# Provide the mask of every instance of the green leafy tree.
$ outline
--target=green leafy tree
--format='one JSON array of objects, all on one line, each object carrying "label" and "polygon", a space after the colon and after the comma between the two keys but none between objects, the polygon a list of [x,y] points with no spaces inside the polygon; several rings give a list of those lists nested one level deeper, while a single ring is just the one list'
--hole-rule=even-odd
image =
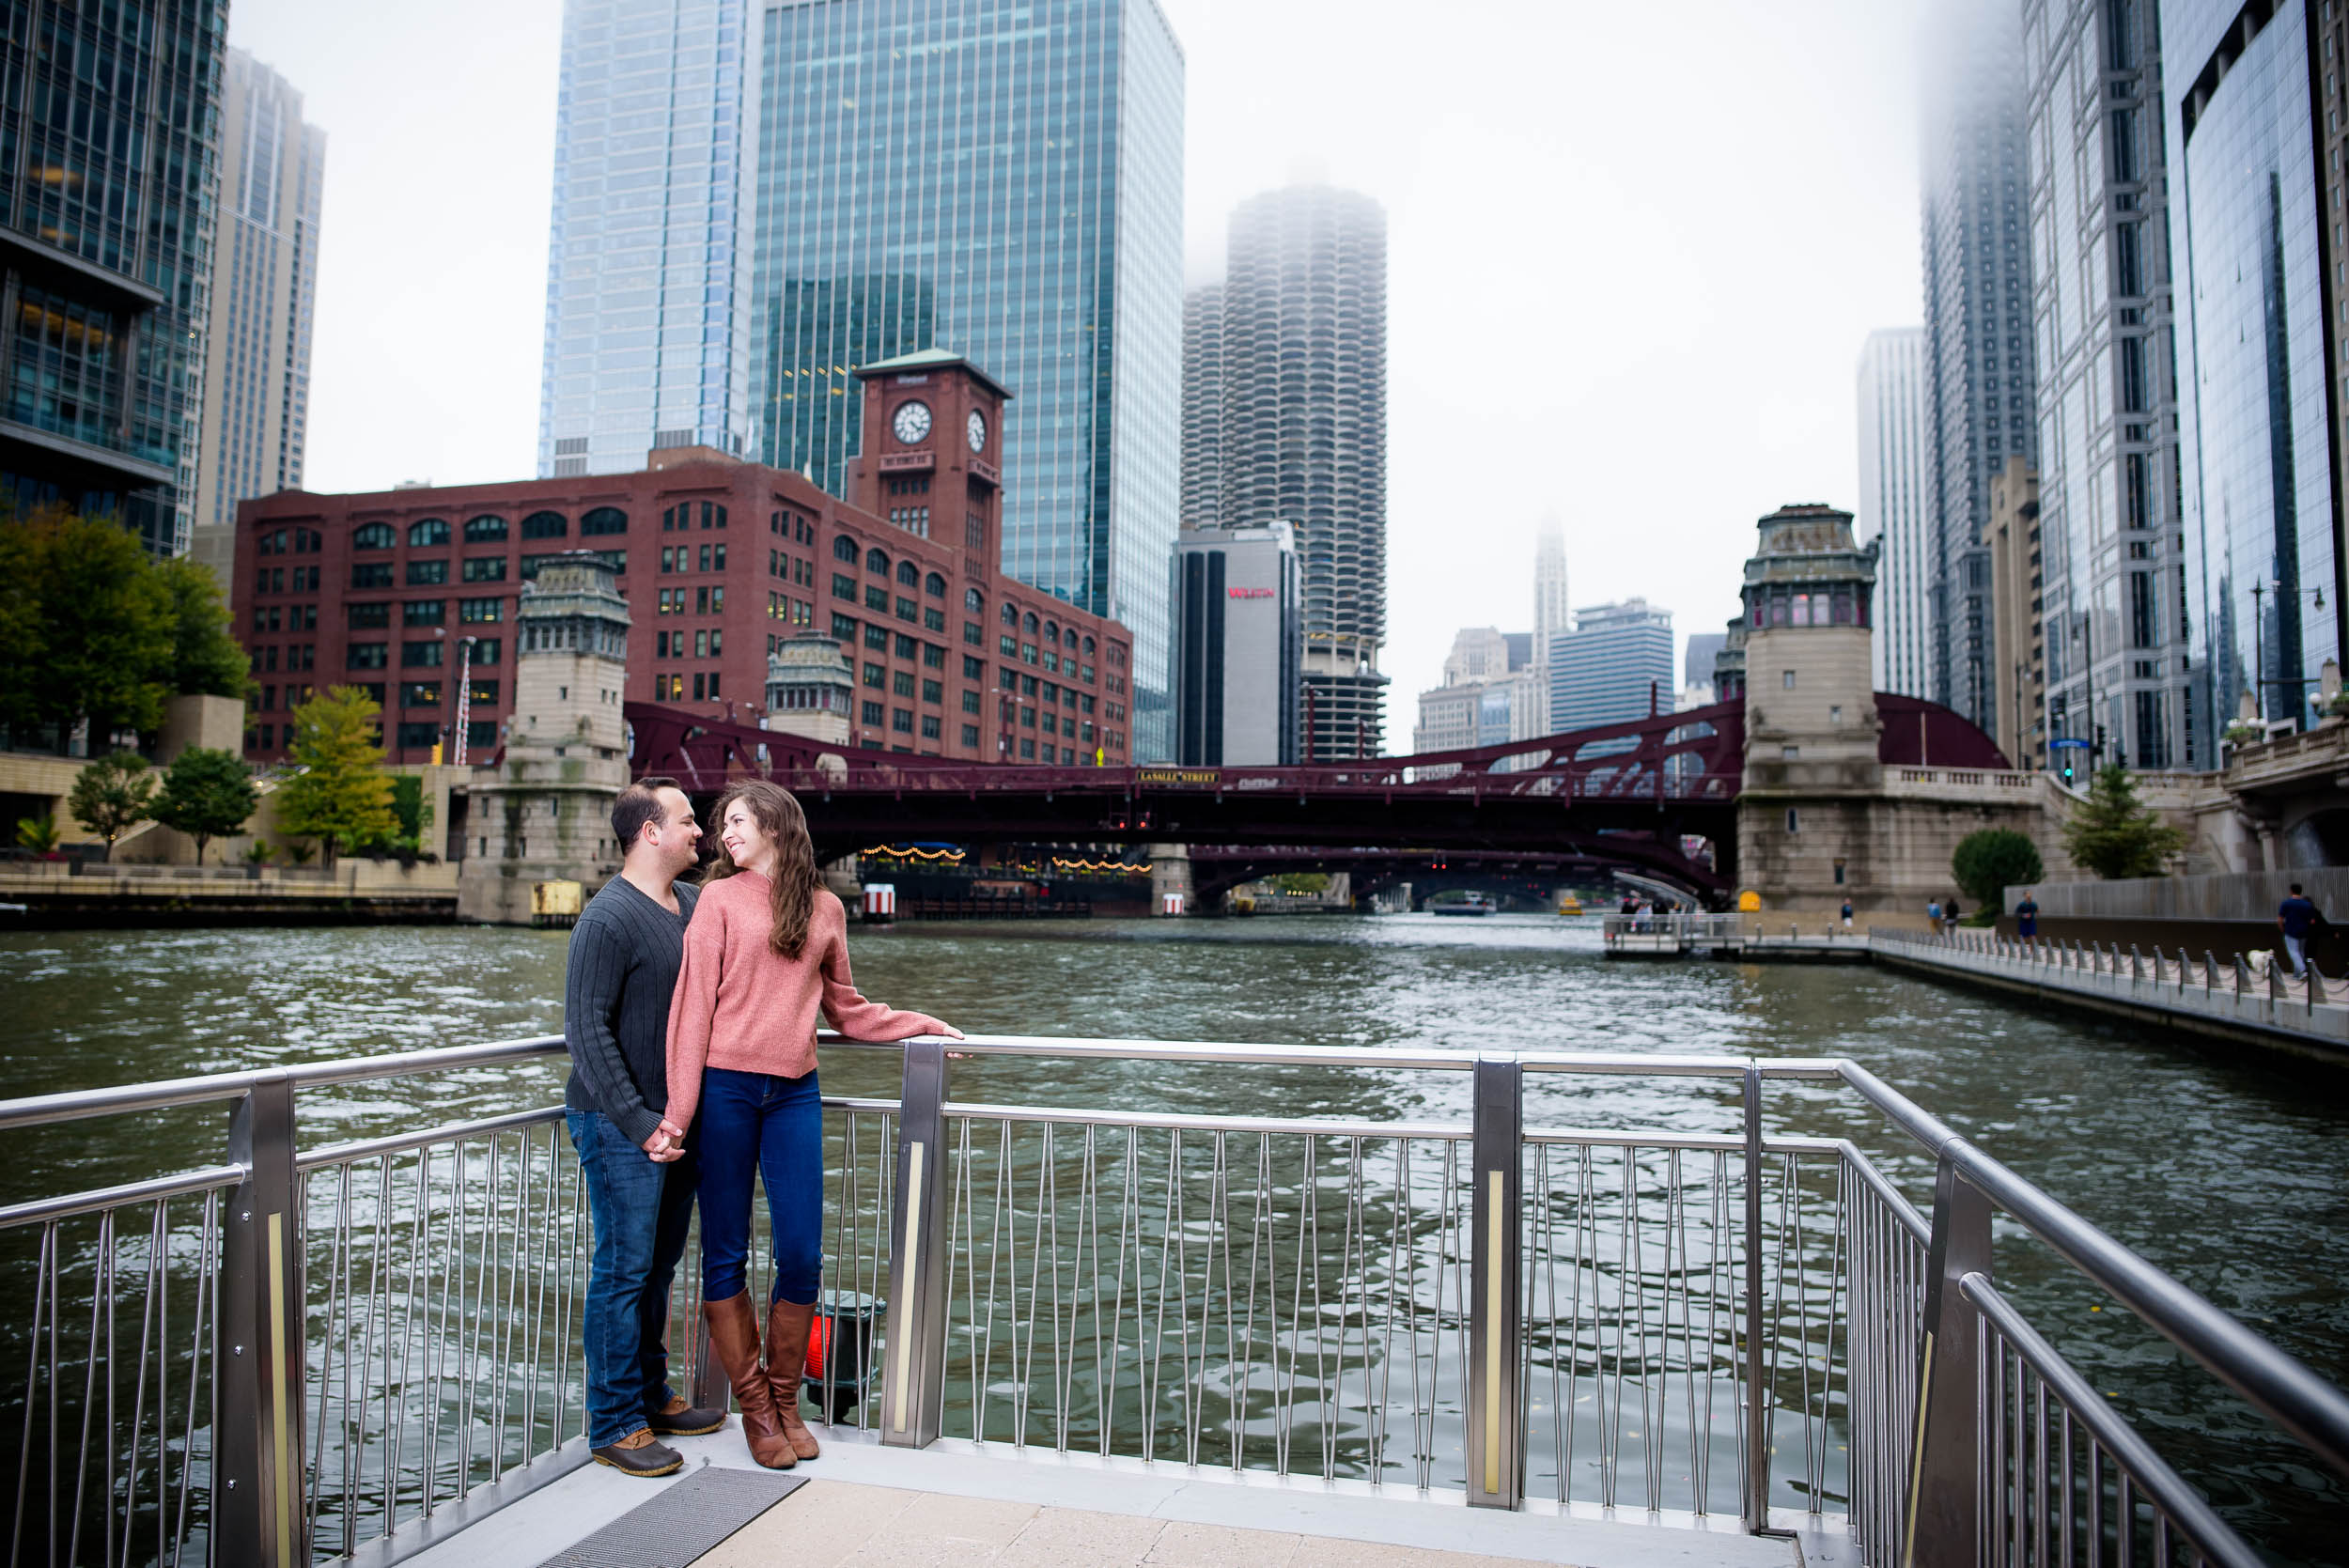
[{"label": "green leafy tree", "polygon": [[2066,850],[2075,862],[2107,879],[2161,876],[2169,860],[2182,852],[2187,843],[2185,831],[2167,825],[2139,802],[2127,769],[2115,763],[2097,772],[2086,800],[2076,810],[2062,830]]},{"label": "green leafy tree", "polygon": [[69,795],[69,808],[77,821],[105,843],[107,859],[119,837],[132,827],[149,816],[156,781],[145,759],[131,752],[121,752],[88,762],[78,775]]},{"label": "green leafy tree", "polygon": [[232,618],[211,570],[183,556],[156,563],[153,568],[164,602],[172,643],[167,682],[171,693],[243,697],[250,680],[249,660],[232,634]]},{"label": "green leafy tree", "polygon": [[195,839],[198,865],[202,864],[210,839],[237,832],[254,814],[259,799],[247,767],[229,751],[190,747],[165,769],[162,789],[153,801],[152,814],[157,822]]},{"label": "green leafy tree", "polygon": [[42,856],[54,854],[61,843],[62,833],[53,815],[44,815],[39,817],[20,818],[16,825],[16,842],[19,847]]},{"label": "green leafy tree", "polygon": [[265,840],[257,840],[247,847],[245,854],[247,861],[257,867],[264,866],[277,852],[276,846]]},{"label": "green leafy tree", "polygon": [[116,523],[62,516],[36,525],[39,561],[39,655],[29,675],[43,720],[65,727],[86,719],[94,746],[121,727],[149,733],[160,727],[169,689],[164,678],[173,648],[168,598],[139,539]]},{"label": "green leafy tree", "polygon": [[391,834],[398,824],[392,809],[392,781],[382,770],[379,706],[361,689],[337,686],[295,708],[288,759],[299,771],[279,786],[277,818],[282,831],[319,838],[330,862],[339,846],[364,845]]},{"label": "green leafy tree", "polygon": [[21,732],[47,731],[54,739],[84,721],[97,742],[124,728],[150,734],[160,726],[168,698],[187,692],[238,697],[249,689],[249,662],[232,634],[230,616],[210,572],[190,560],[154,561],[135,536],[114,521],[45,509],[0,522],[0,722]]},{"label": "green leafy tree", "polygon": [[2044,862],[2030,837],[2013,830],[1984,829],[1967,835],[1954,849],[1952,871],[1960,888],[1979,905],[1996,904],[2003,888],[2031,884],[2044,877]]}]

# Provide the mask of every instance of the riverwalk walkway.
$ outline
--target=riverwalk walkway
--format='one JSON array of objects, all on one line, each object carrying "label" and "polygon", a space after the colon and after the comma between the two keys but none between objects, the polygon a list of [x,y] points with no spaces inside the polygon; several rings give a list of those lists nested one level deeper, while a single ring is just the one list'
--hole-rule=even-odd
[{"label": "riverwalk walkway", "polygon": [[2257,972],[2240,959],[2223,963],[2209,955],[2151,953],[2092,944],[2022,941],[1981,930],[1940,935],[1910,931],[1876,931],[1866,939],[1872,961],[2191,1032],[2283,1048],[2349,1063],[2349,981],[2291,977],[2277,961]]},{"label": "riverwalk walkway", "polygon": [[[1583,1504],[1566,1513],[1531,1501],[1522,1513],[1469,1508],[1462,1495],[1232,1472],[1228,1467],[1155,1465],[943,1439],[920,1452],[881,1446],[870,1433],[821,1428],[824,1455],[787,1473],[809,1482],[691,1562],[697,1568],[906,1564],[1052,1568],[1494,1568],[1525,1563],[1578,1564],[1585,1568],[1807,1568],[1860,1562],[1856,1544],[1842,1524],[1791,1512],[1773,1515],[1789,1533],[1770,1538],[1741,1533],[1736,1520],[1626,1510],[1619,1520]],[[732,1421],[722,1434],[670,1440],[688,1459],[679,1476],[649,1483],[589,1464],[404,1560],[420,1568],[570,1561],[573,1547],[704,1468],[754,1469]],[[362,1551],[358,1563],[394,1560]]]}]

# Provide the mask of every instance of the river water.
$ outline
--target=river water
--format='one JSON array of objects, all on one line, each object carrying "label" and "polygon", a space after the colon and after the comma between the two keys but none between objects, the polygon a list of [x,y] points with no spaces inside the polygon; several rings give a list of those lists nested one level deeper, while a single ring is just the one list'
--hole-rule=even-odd
[{"label": "river water", "polygon": [[[2061,1199],[2339,1383],[2349,1379],[2349,1185],[2342,1181],[2349,1092],[2321,1070],[2224,1045],[2021,1007],[1990,995],[1869,969],[1607,961],[1593,921],[1406,916],[905,927],[854,935],[856,975],[867,994],[986,1032],[1423,1048],[1843,1055],[1857,1059]],[[355,1054],[508,1038],[560,1030],[563,933],[428,927],[0,935],[0,1092],[14,1095]],[[2276,1562],[2338,1562],[2342,1495],[2191,1366],[2017,1237],[2001,1237],[1999,1271],[2021,1307]],[[1464,1076],[1087,1065],[997,1059],[957,1068],[958,1100],[1307,1116],[1462,1118],[1468,1107]],[[0,1202],[206,1164],[222,1157],[217,1109],[39,1129],[0,1172]],[[304,1095],[304,1145],[552,1102],[561,1071],[538,1063]],[[1527,1082],[1528,1124],[1735,1132],[1735,1084],[1542,1078]],[[1772,1131],[1851,1137],[1927,1209],[1931,1172],[1908,1144],[1848,1097],[1820,1086],[1772,1086]],[[823,1067],[828,1094],[894,1094],[887,1061],[846,1053]]]}]

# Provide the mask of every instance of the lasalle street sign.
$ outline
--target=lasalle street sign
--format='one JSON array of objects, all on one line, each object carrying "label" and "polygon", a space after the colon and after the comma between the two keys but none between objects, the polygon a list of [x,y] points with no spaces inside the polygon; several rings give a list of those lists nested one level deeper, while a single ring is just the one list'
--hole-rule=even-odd
[{"label": "lasalle street sign", "polygon": [[1216,787],[1221,784],[1221,768],[1143,768],[1136,770],[1135,781],[1138,784],[1186,787]]}]

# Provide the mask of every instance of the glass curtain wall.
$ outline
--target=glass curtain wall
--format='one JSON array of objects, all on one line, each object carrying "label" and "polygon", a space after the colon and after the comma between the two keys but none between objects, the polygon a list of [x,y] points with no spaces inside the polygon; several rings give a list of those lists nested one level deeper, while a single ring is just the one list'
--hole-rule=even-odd
[{"label": "glass curtain wall", "polygon": [[[2173,50],[2170,125],[2190,308],[2182,400],[2186,423],[2187,599],[2193,671],[2221,725],[2246,716],[2307,725],[2322,661],[2339,655],[2332,601],[2336,569],[2323,325],[2326,293],[2323,283],[2306,13],[2299,5],[2280,8],[2262,24],[2243,25],[2232,5],[2164,7],[2164,25]],[[2199,39],[2202,54],[2175,53],[2186,39]]]},{"label": "glass curtain wall", "polygon": [[748,252],[741,242],[758,109],[749,64],[756,59],[760,0],[571,0],[564,11],[537,473],[541,477],[640,471],[651,449],[701,445],[746,457],[753,447]]},{"label": "glass curtain wall", "polygon": [[1183,55],[1152,0],[834,0],[775,5],[765,16],[761,172],[756,224],[757,401],[763,458],[842,493],[860,441],[856,366],[934,346],[965,354],[1015,395],[1006,413],[1002,568],[1014,578],[1128,626],[1134,635],[1134,758],[1167,755],[1168,564],[1176,529],[1179,479]]}]

